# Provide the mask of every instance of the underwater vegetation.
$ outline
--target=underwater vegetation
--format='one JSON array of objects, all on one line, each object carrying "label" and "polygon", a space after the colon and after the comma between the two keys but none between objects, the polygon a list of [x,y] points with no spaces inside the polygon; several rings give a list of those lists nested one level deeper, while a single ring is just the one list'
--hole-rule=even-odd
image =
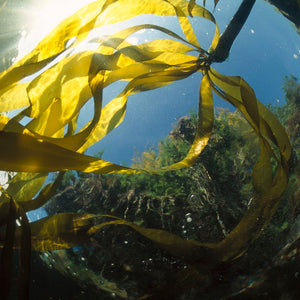
[{"label": "underwater vegetation", "polygon": [[[203,281],[211,271],[226,263],[230,263],[244,254],[252,243],[269,223],[279,204],[288,182],[290,161],[292,150],[289,139],[283,127],[274,115],[257,99],[253,90],[242,77],[222,75],[211,67],[212,63],[224,61],[236,36],[247,18],[255,1],[243,1],[233,20],[221,36],[214,15],[194,1],[174,0],[100,0],[91,3],[63,21],[29,53],[0,74],[0,108],[2,113],[0,117],[0,170],[14,173],[6,188],[1,187],[0,212],[0,242],[2,249],[0,266],[1,286],[1,299],[9,299],[14,248],[19,248],[19,280],[20,298],[29,299],[31,250],[48,251],[72,248],[91,241],[104,228],[114,225],[123,225],[121,230],[132,229],[150,243],[154,243],[172,256],[185,262],[186,268],[180,269],[173,278],[178,286],[178,293]],[[207,240],[187,239],[168,231],[168,227],[161,229],[143,226],[114,215],[72,212],[58,213],[30,223],[25,213],[45,205],[55,194],[63,178],[64,172],[71,170],[87,173],[102,174],[159,174],[191,167],[197,162],[199,156],[205,149],[212,135],[214,117],[213,92],[236,107],[251,127],[258,140],[259,155],[252,169],[252,199],[241,218],[228,233],[218,218],[223,234],[222,239],[212,242]],[[86,150],[122,123],[125,117],[127,100],[130,95],[162,87],[175,81],[186,78],[196,72],[200,72],[204,75],[199,85],[199,103],[194,136],[186,155],[152,165],[146,163],[130,167],[123,166],[84,154]],[[131,26],[106,37],[94,38],[92,42],[97,45],[96,50],[76,50],[79,45],[88,40],[89,34],[93,29],[129,19],[141,14],[151,14],[159,16],[172,16],[177,18],[184,35],[180,36],[167,28],[153,24]],[[200,46],[189,18],[203,18],[215,25],[215,32],[208,52]],[[129,36],[142,29],[151,29],[164,33],[166,38],[134,45],[127,40]],[[106,87],[118,81],[124,81],[128,83],[118,96],[102,108],[103,92]],[[94,115],[81,129],[76,127],[81,108],[92,98],[94,105]],[[165,287],[160,286],[148,292],[143,298],[156,298],[164,293]],[[52,183],[45,182],[50,172],[60,172]],[[5,113],[20,110],[14,116],[8,117]]]},{"label": "underwater vegetation", "polygon": [[[68,171],[64,177],[56,195],[47,203],[46,208],[49,214],[68,212],[111,214],[141,226],[167,230],[186,239],[214,243],[223,239],[237,224],[247,210],[252,197],[251,170],[259,154],[258,141],[250,127],[240,113],[222,110],[216,113],[214,124],[213,133],[207,146],[193,167],[159,174],[124,175],[114,174],[108,175],[80,173]],[[212,270],[205,280],[201,280],[192,288],[183,288],[174,299],[231,299],[230,297],[257,299],[259,296],[273,298],[283,294],[290,299],[297,299],[297,271],[299,264],[299,215],[300,211],[299,194],[299,147],[292,142],[295,154],[291,167],[289,183],[278,208],[267,227],[262,231],[258,239],[251,244],[244,255],[228,264],[222,265]],[[155,247],[132,232],[116,226],[104,228],[91,243],[84,244],[79,248],[42,254],[41,258],[52,271],[57,270],[69,279],[85,297],[91,297],[95,299],[128,298],[136,298],[145,294],[149,287],[162,285],[170,280],[170,276],[186,266],[185,261],[173,257]],[[197,125],[197,114],[192,110],[189,115],[179,119],[168,137],[159,142],[158,151],[153,148],[136,155],[132,166],[136,168],[153,167],[161,167],[185,156],[193,141],[193,134]],[[269,107],[284,126],[289,136],[299,138],[299,128],[288,126],[299,113],[299,105],[294,105],[299,96],[299,84],[296,77],[284,78],[284,89],[287,102],[282,106],[273,106]],[[167,290],[163,295],[170,299],[172,294]],[[48,294],[55,298],[51,290]],[[178,295],[183,292],[182,298]]]}]

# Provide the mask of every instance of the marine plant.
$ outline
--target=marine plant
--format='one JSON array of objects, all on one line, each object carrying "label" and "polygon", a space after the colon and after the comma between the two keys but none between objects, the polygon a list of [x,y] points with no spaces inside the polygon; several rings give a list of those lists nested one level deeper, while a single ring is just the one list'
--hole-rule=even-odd
[{"label": "marine plant", "polygon": [[[9,297],[14,247],[20,249],[20,290],[24,299],[29,298],[30,258],[31,250],[43,251],[70,248],[89,241],[90,237],[106,225],[124,225],[130,227],[172,254],[185,260],[190,266],[176,277],[181,285],[203,279],[210,270],[243,254],[249,245],[269,222],[277,207],[287,184],[289,171],[288,162],[291,155],[291,146],[284,129],[273,115],[256,97],[254,92],[244,79],[238,76],[225,76],[210,67],[213,62],[222,62],[228,56],[231,45],[241,26],[237,26],[237,18],[243,25],[256,0],[244,0],[232,21],[220,38],[218,26],[212,13],[192,0],[98,0],[87,5],[71,16],[65,19],[28,54],[0,74],[0,110],[4,113],[19,109],[18,113],[10,117],[4,114],[0,115],[0,170],[16,172],[6,189],[1,186],[0,213],[0,243],[3,248],[0,263],[2,300]],[[237,226],[220,243],[212,244],[183,239],[166,231],[140,227],[133,223],[111,216],[100,216],[91,214],[69,213],[56,214],[30,223],[25,213],[43,206],[54,194],[66,170],[74,170],[90,173],[115,173],[130,174],[166,172],[192,166],[208,142],[213,126],[213,91],[238,109],[252,127],[260,142],[260,154],[253,171],[253,199],[248,210]],[[157,169],[134,169],[83,154],[87,149],[120,125],[125,116],[127,100],[130,95],[161,87],[189,76],[196,72],[202,72],[203,76],[200,84],[197,129],[194,141],[185,158],[168,166]],[[158,25],[146,24],[128,27],[106,37],[98,37],[92,40],[97,50],[82,50],[76,47],[89,40],[89,33],[96,28],[129,19],[142,14],[177,17],[184,36]],[[189,18],[204,18],[215,25],[215,33],[208,51],[201,48]],[[128,41],[128,37],[142,29],[151,29],[165,34],[167,38],[134,45]],[[122,92],[102,108],[103,89],[118,81],[128,82]],[[94,104],[94,115],[82,129],[77,130],[77,120],[81,109],[92,97]],[[58,175],[53,183],[45,183],[48,173],[59,171]]]}]

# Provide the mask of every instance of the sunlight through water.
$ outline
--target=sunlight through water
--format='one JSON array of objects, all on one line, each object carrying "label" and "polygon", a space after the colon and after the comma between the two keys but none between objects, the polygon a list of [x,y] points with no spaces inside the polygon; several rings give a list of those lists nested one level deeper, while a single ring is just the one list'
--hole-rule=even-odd
[{"label": "sunlight through water", "polygon": [[51,1],[42,1],[38,3],[35,9],[37,17],[32,20],[30,26],[31,28],[29,32],[23,31],[18,47],[19,52],[17,57],[17,61],[19,59],[29,52],[48,34],[62,21],[67,17],[71,15],[81,8],[90,3],[94,0],[66,0],[62,1],[58,0],[53,0]]}]

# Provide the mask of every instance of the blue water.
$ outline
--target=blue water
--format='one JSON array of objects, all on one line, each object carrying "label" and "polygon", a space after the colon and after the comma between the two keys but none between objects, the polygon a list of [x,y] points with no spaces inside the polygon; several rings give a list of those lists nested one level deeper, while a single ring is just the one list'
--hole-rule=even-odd
[{"label": "blue water", "polygon": [[[231,50],[229,58],[223,63],[211,65],[224,75],[240,75],[252,86],[259,100],[266,104],[270,103],[280,105],[284,104],[284,94],[282,88],[283,77],[290,74],[296,77],[300,77],[300,38],[292,24],[279,12],[273,6],[262,0],[258,0],[255,4],[247,21],[237,38]],[[141,93],[129,97],[126,115],[122,124],[99,142],[88,150],[86,154],[93,155],[100,151],[105,150],[102,158],[119,164],[131,165],[134,155],[141,153],[150,147],[156,146],[159,141],[167,136],[179,118],[187,114],[192,109],[197,111],[198,102],[199,86],[202,76],[200,72],[185,79],[156,90]],[[228,0],[220,1],[214,15],[222,33],[223,31],[242,1]],[[214,26],[208,21],[195,18],[191,20],[202,48],[208,49],[214,32]],[[176,18],[159,18],[151,16],[144,16],[134,20],[138,23],[154,23],[168,28],[182,35],[181,30]],[[162,34],[152,30],[148,30],[143,33],[139,32],[134,37],[138,42],[167,37]],[[125,85],[117,83],[104,90],[104,103],[106,103],[118,94]],[[93,106],[92,101],[82,110],[79,126],[91,118]],[[214,94],[215,108],[226,108],[233,110],[234,108]],[[46,211],[40,210],[28,214],[31,221],[46,216]],[[213,1],[208,1],[208,5],[212,5]],[[214,10],[212,6],[208,6],[208,9]]]},{"label": "blue water", "polygon": [[[292,24],[268,3],[260,0],[255,5],[245,25],[236,40],[231,50],[229,58],[223,63],[212,66],[225,75],[240,75],[252,86],[259,100],[265,104],[269,103],[282,105],[284,100],[284,94],[282,90],[282,80],[284,76],[291,74],[300,78],[300,38]],[[117,128],[97,144],[89,149],[87,153],[92,155],[104,149],[103,159],[109,160],[115,163],[122,163],[131,164],[134,153],[140,153],[151,146],[156,145],[159,140],[164,138],[172,130],[172,126],[178,118],[186,114],[192,109],[197,110],[199,86],[201,75],[197,73],[188,78],[157,90],[142,93],[130,97],[124,122]],[[214,14],[222,32],[235,12],[241,1],[220,1]],[[194,20],[195,26],[200,44],[205,48],[210,44],[212,28],[207,21],[202,22]],[[180,34],[180,27],[168,17],[159,25],[164,25]],[[214,98],[215,108],[220,107],[233,109],[229,104],[215,96]],[[111,88],[105,95],[112,95],[117,94],[116,88]],[[138,39],[151,38],[151,34],[147,33],[144,38],[141,34]],[[149,22],[150,18],[144,22]]]},{"label": "blue water", "polygon": [[48,214],[44,208],[40,208],[38,209],[33,211],[29,211],[27,214],[27,216],[30,222],[32,222],[43,218],[47,216],[48,216]]}]

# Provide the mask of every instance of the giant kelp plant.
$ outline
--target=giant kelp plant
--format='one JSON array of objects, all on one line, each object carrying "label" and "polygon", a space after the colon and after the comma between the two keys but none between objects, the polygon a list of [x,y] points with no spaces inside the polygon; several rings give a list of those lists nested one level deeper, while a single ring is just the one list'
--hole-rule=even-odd
[{"label": "giant kelp plant", "polygon": [[[86,242],[103,227],[114,224],[128,226],[173,255],[186,261],[189,266],[177,279],[186,282],[190,277],[195,282],[202,279],[210,270],[243,254],[251,243],[268,223],[275,212],[288,181],[288,162],[291,155],[290,142],[283,128],[270,111],[258,101],[253,90],[241,77],[222,75],[211,67],[212,62],[221,62],[228,56],[231,44],[246,20],[256,0],[244,0],[232,21],[221,37],[213,14],[193,1],[175,0],[99,0],[87,5],[63,21],[28,54],[0,74],[0,109],[4,113],[19,109],[14,116],[1,115],[0,127],[0,170],[16,172],[6,189],[1,188],[0,219],[2,229],[0,239],[2,247],[1,270],[2,298],[7,300],[9,293],[13,248],[20,248],[20,284],[24,298],[28,297],[31,249],[40,251],[70,248]],[[258,137],[260,145],[260,154],[252,173],[253,189],[252,202],[244,216],[234,229],[219,243],[201,243],[195,240],[186,240],[167,231],[141,227],[131,222],[108,215],[69,213],[56,214],[31,223],[27,219],[26,212],[39,208],[53,196],[65,170],[75,170],[90,173],[117,173],[130,174],[166,172],[192,166],[207,144],[212,132],[214,117],[212,91],[236,107],[249,123]],[[196,72],[202,72],[203,76],[200,84],[198,118],[195,139],[184,159],[161,168],[137,169],[126,167],[83,154],[87,149],[105,136],[122,122],[125,116],[127,99],[130,95],[161,87],[189,76]],[[98,46],[95,50],[77,50],[77,46],[88,40],[89,34],[93,29],[129,19],[142,14],[177,17],[183,32],[183,37],[162,26],[151,24],[138,25],[126,28],[106,37],[99,37],[91,41]],[[215,33],[209,51],[203,49],[198,42],[189,18],[203,18],[215,24]],[[129,36],[142,29],[152,29],[165,34],[166,38],[134,45],[127,41]],[[103,89],[120,80],[128,83],[121,93],[102,108]],[[94,115],[81,130],[77,130],[77,119],[82,107],[91,97],[94,102]],[[45,184],[48,172],[60,172],[54,182]]]},{"label": "giant kelp plant", "polygon": [[[222,110],[215,115],[213,133],[204,151],[193,166],[172,172],[135,174],[91,174],[69,171],[66,174],[55,196],[50,199],[45,207],[49,214],[69,212],[112,214],[145,227],[167,230],[186,239],[193,239],[203,242],[216,243],[222,240],[239,222],[251,202],[251,170],[259,154],[258,141],[247,122],[239,113]],[[72,249],[49,252],[43,252],[39,255],[47,265],[46,270],[33,274],[33,280],[39,280],[41,286],[48,291],[47,295],[55,298],[55,292],[42,283],[50,281],[40,278],[41,273],[57,270],[63,274],[76,286],[81,288],[83,297],[97,299],[109,299],[115,295],[121,298],[136,298],[145,294],[151,286],[163,285],[167,281],[174,281],[174,275],[184,268],[185,263],[156,247],[131,230],[117,226],[106,226],[92,238],[91,242]],[[249,247],[246,254],[235,260],[216,267],[191,289],[187,286],[179,291],[172,287],[174,299],[227,299],[233,297],[246,299],[250,293],[256,298],[260,295],[267,295],[270,299],[284,294],[292,299],[297,298],[297,269],[299,265],[299,254],[297,250],[299,215],[299,161],[293,159],[288,187],[274,216],[269,224]],[[197,115],[193,111],[188,115],[180,118],[168,136],[159,142],[157,151],[152,147],[141,154],[135,154],[133,168],[162,167],[183,158],[191,145],[197,124]],[[297,126],[289,126],[296,120],[299,113],[298,106],[295,102],[299,95],[299,83],[292,77],[284,80],[287,102],[284,106],[270,106],[287,131],[296,154],[294,158],[300,154],[297,145],[299,134]],[[167,288],[165,295],[169,300],[173,296]],[[42,263],[35,257],[35,266]],[[278,283],[276,288],[270,284]],[[65,297],[59,293],[59,297]]]}]

